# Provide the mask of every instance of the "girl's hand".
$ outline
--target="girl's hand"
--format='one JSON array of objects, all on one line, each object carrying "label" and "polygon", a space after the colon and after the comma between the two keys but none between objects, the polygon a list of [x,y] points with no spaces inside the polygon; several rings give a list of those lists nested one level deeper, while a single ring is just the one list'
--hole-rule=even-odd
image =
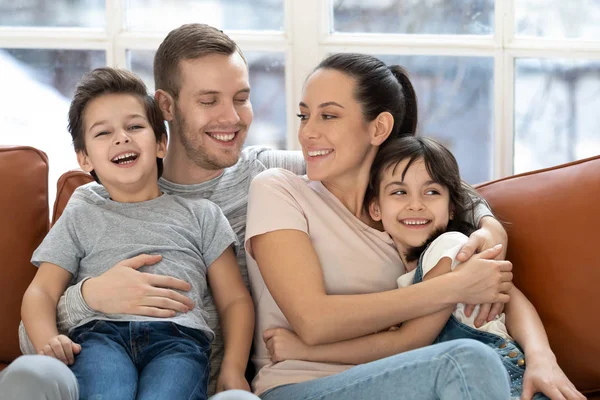
[{"label": "girl's hand", "polygon": [[268,329],[263,332],[263,339],[270,353],[272,362],[276,363],[287,360],[301,360],[310,361],[309,357],[310,351],[310,346],[306,345],[294,332],[284,328],[275,328],[271,329]]},{"label": "girl's hand", "polygon": [[527,367],[525,371],[523,382],[523,392],[520,400],[530,400],[536,392],[541,392],[553,400],[584,400],[587,398],[581,394],[570,381],[558,365],[553,355],[545,356],[533,356],[527,357]]},{"label": "girl's hand", "polygon": [[455,276],[460,277],[460,281],[457,293],[461,294],[459,302],[467,304],[480,304],[501,302],[505,303],[510,300],[508,293],[512,287],[512,265],[509,261],[495,260],[495,258],[502,250],[502,245],[497,245],[493,247],[473,256],[468,260],[457,267],[454,271]]},{"label": "girl's hand", "polygon": [[67,365],[72,365],[75,359],[75,355],[79,354],[81,350],[81,345],[74,343],[70,338],[65,335],[57,335],[49,340],[49,341],[37,354],[53,357],[61,361]]},{"label": "girl's hand", "polygon": [[246,391],[250,392],[251,390],[249,385],[246,379],[245,380],[244,372],[237,370],[233,368],[228,368],[224,365],[221,369],[217,383],[216,390],[217,393],[227,390],[237,389]]}]

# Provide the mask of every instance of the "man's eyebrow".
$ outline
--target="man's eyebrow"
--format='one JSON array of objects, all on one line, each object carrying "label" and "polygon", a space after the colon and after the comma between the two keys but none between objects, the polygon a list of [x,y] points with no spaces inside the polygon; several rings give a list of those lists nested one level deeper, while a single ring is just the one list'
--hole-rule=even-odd
[{"label": "man's eyebrow", "polygon": [[[323,108],[329,106],[336,106],[341,108],[344,109],[344,107],[338,103],[333,101],[328,101],[330,102],[326,102],[319,105],[318,108]],[[301,107],[308,108],[308,107],[304,102],[300,102],[299,105]]]},{"label": "man's eyebrow", "polygon": [[[200,90],[195,93],[196,97],[200,96],[209,95],[215,95],[223,93],[217,90],[205,89],[207,90]],[[241,89],[237,92],[236,93],[236,94],[243,93],[250,93],[250,89],[249,87]]]}]

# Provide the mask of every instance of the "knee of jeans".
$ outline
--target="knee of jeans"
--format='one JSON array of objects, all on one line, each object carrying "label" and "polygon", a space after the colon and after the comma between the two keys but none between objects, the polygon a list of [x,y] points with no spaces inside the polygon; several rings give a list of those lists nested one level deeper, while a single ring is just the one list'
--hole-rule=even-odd
[{"label": "knee of jeans", "polygon": [[13,379],[21,381],[33,385],[53,385],[66,388],[77,387],[77,381],[74,375],[68,367],[60,361],[52,357],[40,355],[26,355],[18,358],[9,366],[9,372]]},{"label": "knee of jeans", "polygon": [[485,344],[476,340],[470,339],[459,339],[454,341],[455,345],[453,349],[454,353],[466,358],[471,364],[477,366],[477,368],[484,369],[488,368],[491,372],[497,370],[504,371],[504,368],[500,359],[493,349]]}]

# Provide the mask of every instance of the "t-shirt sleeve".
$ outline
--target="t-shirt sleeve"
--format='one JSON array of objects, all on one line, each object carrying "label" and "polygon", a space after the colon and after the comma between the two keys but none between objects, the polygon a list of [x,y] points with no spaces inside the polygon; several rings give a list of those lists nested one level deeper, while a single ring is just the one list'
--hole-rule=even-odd
[{"label": "t-shirt sleeve", "polygon": [[459,263],[455,258],[462,247],[468,240],[467,236],[459,232],[448,232],[441,235],[431,243],[429,247],[426,250],[422,260],[423,276],[424,276],[436,266],[441,259],[447,257],[452,260],[451,268],[454,269]]},{"label": "t-shirt sleeve", "polygon": [[[486,216],[490,216],[495,218],[487,201],[483,198],[475,191],[470,191],[469,194],[473,202],[478,202],[473,211],[473,221],[468,221],[478,228],[480,225],[481,219]],[[463,186],[471,188],[467,183],[463,182]]]},{"label": "t-shirt sleeve", "polygon": [[204,260],[207,269],[229,246],[238,244],[236,236],[227,219],[220,208],[214,203],[207,200],[203,200],[201,206],[200,217],[201,232],[199,236],[201,242],[200,247]]},{"label": "t-shirt sleeve", "polygon": [[84,257],[84,251],[77,234],[77,215],[82,208],[76,204],[72,203],[67,206],[58,220],[53,226],[37,249],[33,252],[31,263],[38,267],[44,262],[55,264],[71,273],[76,277],[81,259]]},{"label": "t-shirt sleeve", "polygon": [[304,175],[306,171],[305,161],[301,151],[281,150],[263,150],[258,155],[258,160],[267,168],[281,168],[290,171],[297,175]]},{"label": "t-shirt sleeve", "polygon": [[308,233],[308,227],[306,218],[300,204],[294,196],[294,178],[284,171],[277,169],[273,169],[262,172],[250,184],[245,242],[246,252],[253,257],[250,241],[251,237],[278,230],[297,230]]}]

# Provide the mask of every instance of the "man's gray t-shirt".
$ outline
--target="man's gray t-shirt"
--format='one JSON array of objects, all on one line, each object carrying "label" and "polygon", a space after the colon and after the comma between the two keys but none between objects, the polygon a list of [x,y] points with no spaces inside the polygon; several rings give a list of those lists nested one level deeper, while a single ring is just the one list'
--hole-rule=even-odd
[{"label": "man's gray t-shirt", "polygon": [[77,188],[61,216],[32,256],[32,263],[38,267],[42,262],[54,263],[74,275],[71,284],[76,284],[86,278],[99,276],[117,263],[141,254],[158,254],[163,257],[157,264],[141,267],[139,271],[175,277],[190,283],[192,289],[185,294],[194,301],[195,307],[187,313],[180,313],[170,318],[161,318],[124,314],[105,315],[97,312],[83,319],[70,329],[93,320],[128,321],[170,321],[183,326],[204,331],[211,340],[215,336],[208,324],[208,315],[203,302],[207,289],[207,272],[211,265],[228,247],[237,243],[237,238],[219,207],[211,201],[203,199],[188,199],[173,195],[165,194],[151,200],[135,203],[120,203],[107,198],[105,189],[94,183]]}]

